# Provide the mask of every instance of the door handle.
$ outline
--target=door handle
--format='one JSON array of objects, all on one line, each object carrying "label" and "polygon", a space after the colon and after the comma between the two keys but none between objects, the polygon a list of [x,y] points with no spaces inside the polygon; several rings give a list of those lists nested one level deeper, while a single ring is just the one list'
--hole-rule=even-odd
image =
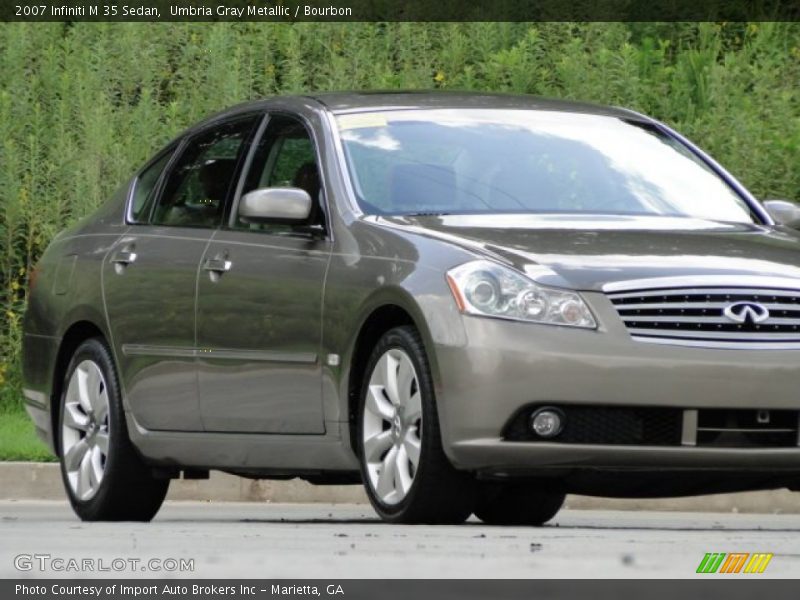
[{"label": "door handle", "polygon": [[206,260],[203,265],[203,270],[207,271],[212,282],[217,282],[221,276],[232,268],[233,263],[227,258],[227,254],[223,255],[219,255],[214,258]]},{"label": "door handle", "polygon": [[136,261],[138,255],[133,251],[133,247],[129,247],[115,253],[112,257],[110,261],[113,265],[117,274],[122,274],[127,266]]},{"label": "door handle", "polygon": [[111,260],[112,263],[119,264],[127,265],[136,261],[137,255],[134,251],[120,251],[113,256]]},{"label": "door handle", "polygon": [[203,266],[204,270],[211,272],[222,273],[226,272],[230,270],[232,266],[232,261],[225,259],[221,259],[217,258],[215,259],[210,259],[205,262]]}]

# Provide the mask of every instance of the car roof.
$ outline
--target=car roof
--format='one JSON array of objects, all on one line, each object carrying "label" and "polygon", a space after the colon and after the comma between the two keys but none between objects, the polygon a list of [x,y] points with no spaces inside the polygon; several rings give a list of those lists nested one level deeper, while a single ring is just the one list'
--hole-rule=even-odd
[{"label": "car roof", "polygon": [[273,103],[280,102],[282,107],[293,104],[308,105],[309,101],[315,102],[335,114],[392,110],[425,109],[512,109],[554,111],[616,117],[629,120],[648,121],[647,117],[623,108],[605,106],[582,102],[547,98],[531,95],[474,92],[426,91],[366,91],[362,92],[329,92],[301,95],[278,95],[236,105],[213,115],[192,127],[190,131],[220,119],[255,110],[268,110]]},{"label": "car roof", "polygon": [[531,95],[476,92],[434,91],[388,91],[346,93],[338,92],[322,93],[309,96],[326,106],[333,113],[365,112],[383,110],[423,109],[516,109],[539,110],[579,113],[630,118],[642,118],[630,110],[574,101],[548,98]]}]

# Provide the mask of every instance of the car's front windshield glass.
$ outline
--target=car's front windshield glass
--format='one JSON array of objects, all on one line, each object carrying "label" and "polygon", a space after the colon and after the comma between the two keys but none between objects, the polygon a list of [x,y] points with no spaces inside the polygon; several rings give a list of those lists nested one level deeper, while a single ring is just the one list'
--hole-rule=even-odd
[{"label": "car's front windshield glass", "polygon": [[563,213],[683,216],[733,222],[753,222],[748,205],[727,183],[681,143],[648,124],[611,116],[537,110],[430,109],[426,110],[391,110],[342,114],[336,118],[351,179],[362,212],[374,215],[513,213]]}]

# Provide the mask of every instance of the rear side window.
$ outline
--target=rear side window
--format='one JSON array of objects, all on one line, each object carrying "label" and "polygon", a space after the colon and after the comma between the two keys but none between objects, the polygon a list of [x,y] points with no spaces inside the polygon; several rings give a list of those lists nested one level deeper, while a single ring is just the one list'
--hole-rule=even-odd
[{"label": "rear side window", "polygon": [[225,124],[202,133],[191,140],[170,170],[154,215],[153,223],[159,225],[194,227],[213,227],[219,223],[227,196],[232,186],[239,159],[256,119],[254,117]]},{"label": "rear side window", "polygon": [[131,203],[129,217],[129,221],[133,223],[142,224],[148,221],[155,196],[155,188],[160,176],[173,154],[175,149],[171,149],[165,153],[143,170],[135,182]]}]

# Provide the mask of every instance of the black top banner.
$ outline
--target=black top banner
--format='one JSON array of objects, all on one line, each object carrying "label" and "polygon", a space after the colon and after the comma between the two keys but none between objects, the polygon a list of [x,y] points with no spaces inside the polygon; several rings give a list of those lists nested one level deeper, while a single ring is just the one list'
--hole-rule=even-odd
[{"label": "black top banner", "polygon": [[257,22],[373,22],[377,21],[436,22],[487,21],[527,22],[542,21],[710,21],[717,22],[800,21],[800,0],[491,0],[164,0],[3,0],[0,10],[0,20],[11,22],[95,22],[132,21],[155,22],[200,21]]}]

